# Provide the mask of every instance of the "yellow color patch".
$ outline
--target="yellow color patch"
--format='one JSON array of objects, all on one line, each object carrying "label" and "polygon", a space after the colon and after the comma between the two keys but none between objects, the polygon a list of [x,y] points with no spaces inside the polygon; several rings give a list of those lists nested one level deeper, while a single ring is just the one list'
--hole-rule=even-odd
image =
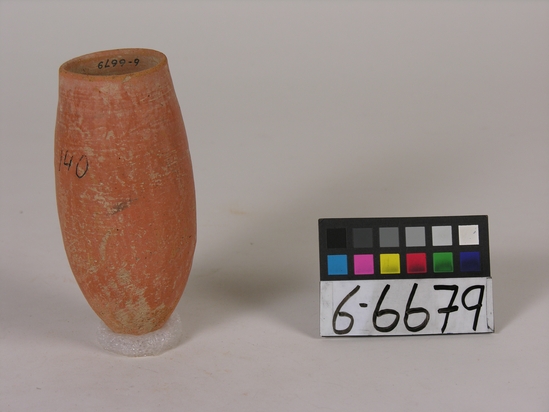
[{"label": "yellow color patch", "polygon": [[380,274],[400,274],[400,256],[397,252],[396,254],[380,254]]}]

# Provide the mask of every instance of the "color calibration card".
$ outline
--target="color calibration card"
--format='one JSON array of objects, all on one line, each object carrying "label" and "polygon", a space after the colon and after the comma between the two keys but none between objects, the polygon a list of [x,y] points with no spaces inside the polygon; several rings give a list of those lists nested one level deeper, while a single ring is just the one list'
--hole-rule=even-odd
[{"label": "color calibration card", "polygon": [[320,328],[322,336],[408,335],[427,334],[487,333],[494,332],[492,289],[489,255],[488,216],[459,216],[454,217],[374,218],[319,219],[320,272]]}]

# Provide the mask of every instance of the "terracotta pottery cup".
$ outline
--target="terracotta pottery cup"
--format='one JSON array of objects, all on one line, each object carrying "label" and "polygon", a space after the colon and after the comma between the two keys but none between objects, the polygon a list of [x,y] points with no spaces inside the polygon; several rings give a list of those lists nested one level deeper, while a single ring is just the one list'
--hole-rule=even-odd
[{"label": "terracotta pottery cup", "polygon": [[186,132],[165,55],[157,51],[145,49],[120,49],[87,54],[64,63],[59,69],[59,97],[55,135],[55,176],[58,211],[65,249],[73,274],[90,306],[114,333],[139,335],[155,331],[164,325],[178,304],[188,279],[196,242],[196,212],[194,182]]}]

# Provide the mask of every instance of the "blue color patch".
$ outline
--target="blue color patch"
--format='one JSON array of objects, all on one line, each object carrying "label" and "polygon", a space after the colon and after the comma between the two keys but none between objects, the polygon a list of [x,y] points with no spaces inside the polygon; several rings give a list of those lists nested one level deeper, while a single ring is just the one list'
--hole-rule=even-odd
[{"label": "blue color patch", "polygon": [[475,252],[460,252],[460,267],[462,272],[481,272],[481,267],[480,252],[473,251]]},{"label": "blue color patch", "polygon": [[327,269],[328,275],[348,275],[347,255],[327,255]]}]

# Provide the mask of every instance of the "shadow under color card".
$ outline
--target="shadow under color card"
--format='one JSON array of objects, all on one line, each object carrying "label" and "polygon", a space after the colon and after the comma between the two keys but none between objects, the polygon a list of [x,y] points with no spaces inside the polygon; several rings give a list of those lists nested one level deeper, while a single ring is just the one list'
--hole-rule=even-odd
[{"label": "shadow under color card", "polygon": [[358,218],[319,219],[319,241],[321,296],[321,336],[362,335],[478,333],[493,332],[492,285],[490,271],[488,224],[488,216],[456,216],[452,217]]}]

